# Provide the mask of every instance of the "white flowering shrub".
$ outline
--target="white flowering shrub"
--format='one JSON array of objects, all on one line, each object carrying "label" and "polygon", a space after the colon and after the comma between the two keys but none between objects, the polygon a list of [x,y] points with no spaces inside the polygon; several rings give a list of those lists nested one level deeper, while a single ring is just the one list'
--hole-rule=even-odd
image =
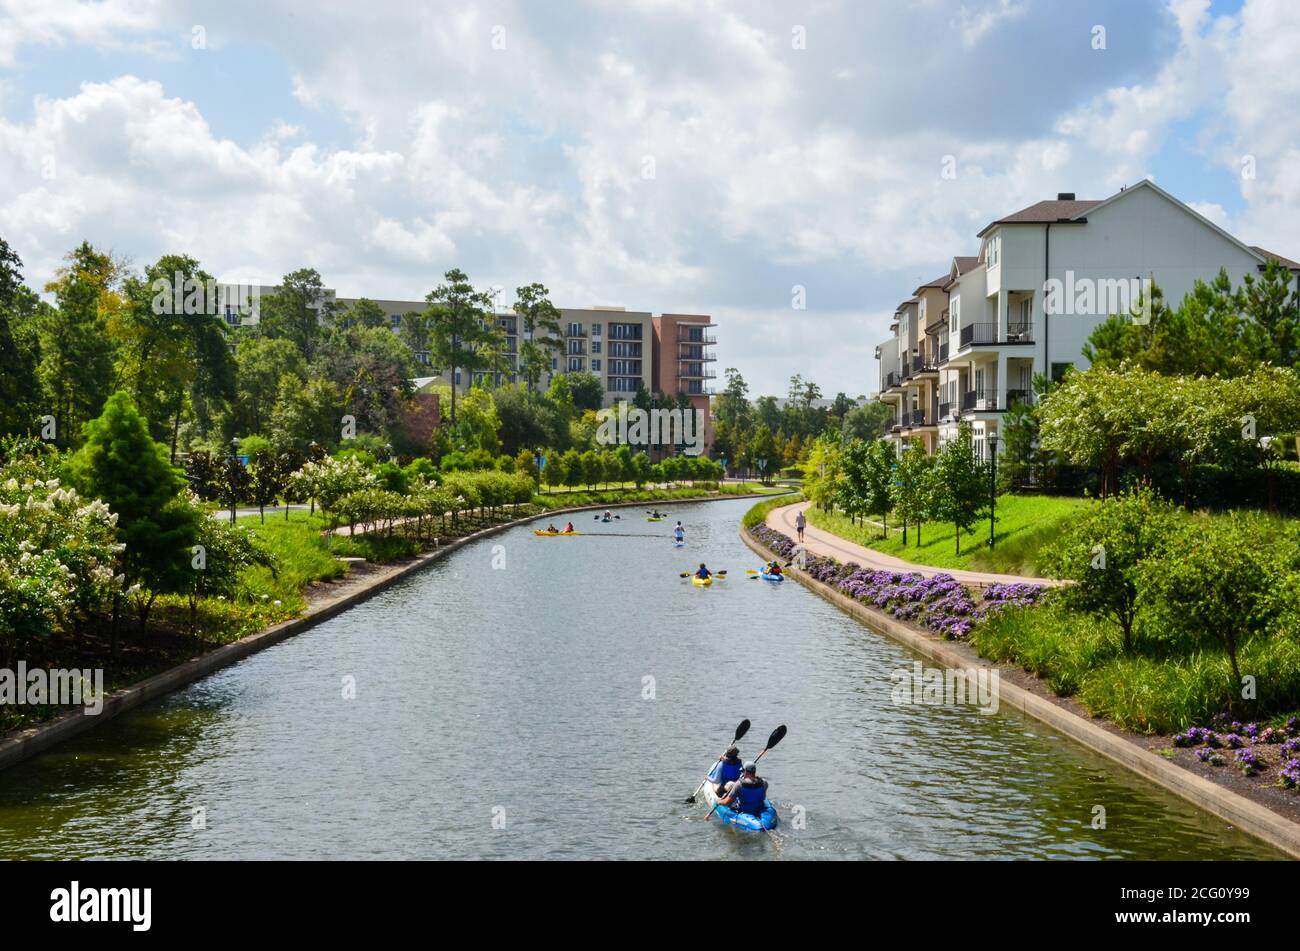
[{"label": "white flowering shrub", "polygon": [[124,591],[124,578],[116,572],[117,557],[122,547],[116,540],[117,517],[99,500],[84,500],[74,489],[62,485],[55,472],[57,456],[37,441],[12,439],[0,446],[0,648],[7,654],[24,644],[71,624],[73,620],[105,608],[115,592]]}]

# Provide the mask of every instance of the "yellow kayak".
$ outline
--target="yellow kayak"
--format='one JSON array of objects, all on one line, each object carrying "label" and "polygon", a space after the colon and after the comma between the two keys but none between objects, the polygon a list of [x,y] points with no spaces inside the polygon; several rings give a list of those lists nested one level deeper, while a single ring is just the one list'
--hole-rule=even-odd
[{"label": "yellow kayak", "polygon": [[694,585],[703,587],[711,585],[713,580],[712,577],[702,578],[693,575],[691,579]]},{"label": "yellow kayak", "polygon": [[534,530],[534,534],[537,536],[549,537],[558,536],[571,536],[579,534],[575,531],[565,531],[555,532],[543,530]]}]

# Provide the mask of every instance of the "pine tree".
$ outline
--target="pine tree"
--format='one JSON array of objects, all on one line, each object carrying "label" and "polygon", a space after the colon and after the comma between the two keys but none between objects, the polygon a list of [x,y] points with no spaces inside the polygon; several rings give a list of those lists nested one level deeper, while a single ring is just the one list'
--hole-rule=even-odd
[{"label": "pine tree", "polygon": [[[147,424],[126,392],[117,392],[107,399],[102,415],[84,425],[85,443],[72,460],[72,472],[83,494],[101,499],[118,518],[118,541],[126,545],[120,557],[128,583],[141,586],[135,600],[142,633],[146,629],[149,613],[158,594],[185,591],[191,584],[191,548],[197,538],[199,513],[180,496],[185,481],[180,471],[168,464],[165,448],[150,437]],[[116,623],[113,650],[117,652]]]}]

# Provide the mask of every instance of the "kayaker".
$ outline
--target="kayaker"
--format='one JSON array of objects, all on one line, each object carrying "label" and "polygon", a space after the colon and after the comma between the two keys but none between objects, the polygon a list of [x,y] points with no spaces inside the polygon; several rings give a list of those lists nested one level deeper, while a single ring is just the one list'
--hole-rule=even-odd
[{"label": "kayaker", "polygon": [[709,775],[709,780],[714,786],[716,792],[722,792],[728,785],[741,777],[742,773],[742,762],[739,756],[739,748],[733,745],[728,748]]},{"label": "kayaker", "polygon": [[572,522],[571,521],[566,524],[565,533],[574,533],[575,530]]},{"label": "kayaker", "polygon": [[559,529],[552,523],[548,525],[546,531],[548,532],[555,533],[559,534]]},{"label": "kayaker", "polygon": [[679,543],[684,542],[684,529],[681,522],[678,521],[674,529],[674,533],[675,541]]},{"label": "kayaker", "polygon": [[697,571],[695,572],[694,576],[703,580],[710,578],[711,574],[705,563],[701,563]]},{"label": "kayaker", "polygon": [[766,572],[771,575],[776,575],[778,576],[782,574],[782,568],[776,560],[771,560],[766,567]]},{"label": "kayaker", "polygon": [[732,806],[736,811],[759,817],[764,812],[768,786],[767,781],[758,777],[756,773],[756,763],[747,761],[743,766],[741,778],[730,783],[726,789],[725,794],[718,802],[723,806]]}]

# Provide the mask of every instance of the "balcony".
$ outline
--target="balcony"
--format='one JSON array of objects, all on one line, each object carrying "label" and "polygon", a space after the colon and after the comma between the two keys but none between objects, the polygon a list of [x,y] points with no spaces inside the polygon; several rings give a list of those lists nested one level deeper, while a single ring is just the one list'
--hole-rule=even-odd
[{"label": "balcony", "polygon": [[950,402],[939,403],[937,410],[937,419],[942,420],[950,418],[953,412],[953,404]]},{"label": "balcony", "polygon": [[587,336],[587,332],[586,329],[580,326],[570,326],[566,332],[566,338],[571,339],[583,338],[584,340]]},{"label": "balcony", "polygon": [[938,350],[938,363],[941,364],[947,362],[949,353],[949,343],[946,341],[939,345]]},{"label": "balcony", "polygon": [[677,339],[679,343],[690,343],[708,346],[717,344],[717,340],[716,336],[703,333],[698,330],[694,330],[679,325]]},{"label": "balcony", "polygon": [[959,350],[970,346],[1005,344],[1033,344],[1032,333],[1029,324],[1015,323],[1009,325],[1004,340],[998,341],[998,325],[994,323],[976,323],[961,327]]},{"label": "balcony", "polygon": [[976,412],[1005,411],[1010,405],[1018,403],[1032,406],[1036,399],[1033,391],[1021,389],[1007,390],[1003,400],[999,401],[995,387],[963,392],[961,396],[960,409],[961,414]]},{"label": "balcony", "polygon": [[890,371],[886,374],[885,381],[885,388],[888,389],[896,387],[900,385],[902,381],[902,377],[899,371]]},{"label": "balcony", "polygon": [[680,380],[705,380],[716,379],[717,375],[715,371],[711,371],[703,369],[690,370],[690,369],[683,370],[679,369],[678,376]]}]

